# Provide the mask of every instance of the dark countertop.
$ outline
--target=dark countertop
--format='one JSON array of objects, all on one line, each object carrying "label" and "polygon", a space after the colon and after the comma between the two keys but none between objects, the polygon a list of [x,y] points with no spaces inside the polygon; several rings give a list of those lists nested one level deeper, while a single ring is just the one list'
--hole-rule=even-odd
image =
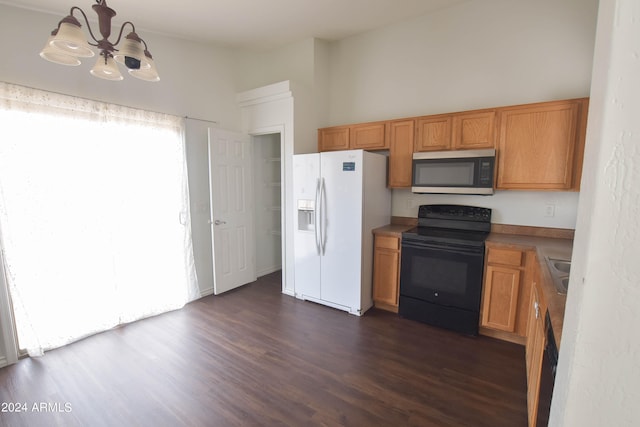
[{"label": "dark countertop", "polygon": [[545,256],[553,258],[571,260],[573,240],[567,239],[506,234],[495,233],[491,233],[486,241],[487,245],[512,246],[516,248],[536,251],[540,270],[540,286],[542,290],[544,300],[548,309],[557,346],[560,347],[566,301],[566,295],[558,294],[552,281],[550,272],[545,260]]}]

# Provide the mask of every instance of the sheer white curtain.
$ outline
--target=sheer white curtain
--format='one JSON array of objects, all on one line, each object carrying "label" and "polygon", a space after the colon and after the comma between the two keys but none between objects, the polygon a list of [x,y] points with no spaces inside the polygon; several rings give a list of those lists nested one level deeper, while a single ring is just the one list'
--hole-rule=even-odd
[{"label": "sheer white curtain", "polygon": [[178,308],[199,296],[193,256],[182,118],[66,96],[0,83],[0,242],[7,280],[13,305],[20,347],[34,355],[117,325]]}]

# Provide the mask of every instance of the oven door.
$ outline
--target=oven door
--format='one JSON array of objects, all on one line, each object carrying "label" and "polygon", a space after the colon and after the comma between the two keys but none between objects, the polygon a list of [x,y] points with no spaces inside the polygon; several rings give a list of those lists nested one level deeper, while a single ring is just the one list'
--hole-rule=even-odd
[{"label": "oven door", "polygon": [[479,312],[481,295],[484,254],[484,245],[472,247],[456,244],[423,242],[403,238],[402,245],[400,295],[429,302],[440,305],[459,308],[471,311]]}]

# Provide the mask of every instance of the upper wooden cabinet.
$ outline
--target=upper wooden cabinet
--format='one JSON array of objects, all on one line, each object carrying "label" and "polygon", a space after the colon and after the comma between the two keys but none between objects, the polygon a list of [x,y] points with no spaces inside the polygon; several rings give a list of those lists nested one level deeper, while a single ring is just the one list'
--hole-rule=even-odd
[{"label": "upper wooden cabinet", "polygon": [[571,100],[533,104],[499,109],[499,122],[497,184],[497,189],[550,190],[578,190],[581,173],[586,123],[587,99]]},{"label": "upper wooden cabinet", "polygon": [[470,149],[495,148],[495,110],[487,110],[467,113],[454,114],[453,118],[452,139],[452,149]]},{"label": "upper wooden cabinet", "polygon": [[437,151],[465,149],[494,148],[495,144],[495,110],[480,110],[469,112],[419,117],[416,121],[417,130],[414,151],[418,152],[425,151]]},{"label": "upper wooden cabinet", "polygon": [[414,144],[415,124],[415,120],[398,120],[389,123],[389,152],[388,175],[388,187],[393,188],[402,188],[411,187],[412,177],[412,160]]},{"label": "upper wooden cabinet", "polygon": [[387,135],[387,122],[373,122],[366,123],[333,127],[318,129],[318,152],[354,149],[377,150],[389,149]]},{"label": "upper wooden cabinet", "polygon": [[321,152],[326,151],[345,150],[349,149],[349,144],[350,130],[349,126],[337,126],[335,127],[318,129],[318,151]]},{"label": "upper wooden cabinet", "polygon": [[389,148],[386,132],[387,122],[376,122],[374,123],[368,123],[350,126],[350,149],[380,150]]},{"label": "upper wooden cabinet", "polygon": [[318,129],[318,151],[355,149],[376,150],[389,150],[389,188],[411,188],[412,166],[412,156],[414,152],[496,148],[496,190],[538,190],[579,191],[584,149],[588,103],[588,98],[584,98],[478,110],[402,119],[331,127]]},{"label": "upper wooden cabinet", "polygon": [[452,116],[448,114],[446,115],[441,115],[421,117],[416,120],[416,136],[414,148],[415,152],[447,150],[451,147]]}]

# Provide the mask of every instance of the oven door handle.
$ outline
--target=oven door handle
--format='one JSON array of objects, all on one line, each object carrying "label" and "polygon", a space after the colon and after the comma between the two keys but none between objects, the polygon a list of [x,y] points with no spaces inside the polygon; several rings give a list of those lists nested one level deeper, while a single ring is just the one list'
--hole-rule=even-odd
[{"label": "oven door handle", "polygon": [[402,239],[402,248],[424,249],[433,250],[444,251],[452,253],[462,254],[469,255],[478,255],[480,256],[484,254],[484,246],[474,247],[470,247],[466,246],[462,247],[460,245],[445,243],[436,243],[438,244],[421,242],[409,241]]}]

